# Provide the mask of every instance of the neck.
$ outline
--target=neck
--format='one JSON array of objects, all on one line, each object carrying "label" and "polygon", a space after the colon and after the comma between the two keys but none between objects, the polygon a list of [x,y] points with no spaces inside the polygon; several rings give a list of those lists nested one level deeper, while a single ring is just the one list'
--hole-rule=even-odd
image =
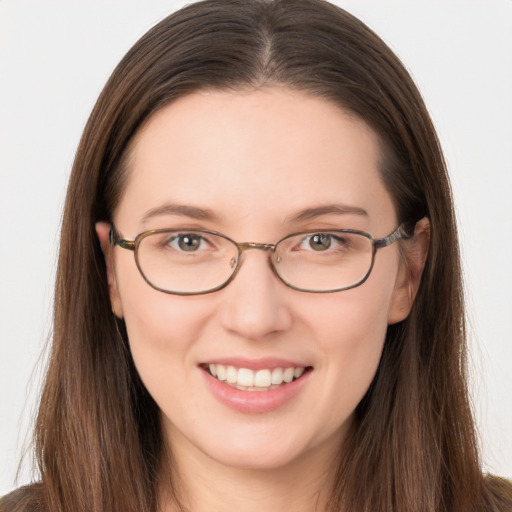
[{"label": "neck", "polygon": [[186,438],[181,437],[171,444],[172,452],[173,468],[171,472],[173,487],[178,490],[181,507],[169,496],[169,487],[162,480],[160,500],[162,512],[226,512],[236,510],[247,512],[281,512],[286,509],[296,512],[325,512],[332,488],[335,458],[339,451],[339,442],[331,440],[305,454],[299,459],[279,467],[263,468],[255,468],[227,466],[215,460],[191,445]]}]

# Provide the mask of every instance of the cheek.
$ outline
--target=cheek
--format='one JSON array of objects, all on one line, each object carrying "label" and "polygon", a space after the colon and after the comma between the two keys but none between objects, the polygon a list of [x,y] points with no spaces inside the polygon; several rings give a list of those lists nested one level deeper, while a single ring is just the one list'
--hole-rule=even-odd
[{"label": "cheek", "polygon": [[200,309],[192,306],[184,298],[169,297],[157,292],[158,296],[154,297],[151,293],[134,301],[125,301],[124,305],[125,311],[125,319],[130,345],[134,359],[158,361],[159,356],[165,355],[177,357],[181,354],[186,354],[197,337],[204,319]]},{"label": "cheek", "polygon": [[135,365],[143,382],[151,393],[155,390],[169,388],[169,378],[178,383],[184,381],[183,370],[191,356],[191,348],[208,316],[203,305],[197,303],[196,297],[182,297],[163,293],[153,289],[136,274],[130,271],[123,274],[119,272],[119,281],[122,285],[119,290],[129,342],[130,348]]},{"label": "cheek", "polygon": [[194,357],[194,349],[204,323],[205,315],[201,313],[202,308],[195,307],[186,298],[166,295],[160,292],[149,292],[133,301],[125,301],[129,304],[125,309],[125,317],[130,349],[136,369],[144,385],[163,413],[174,424],[182,418],[188,418],[190,408],[194,409],[198,408],[197,399],[193,392],[196,372],[190,371],[198,364]]},{"label": "cheek", "polygon": [[347,356],[347,361],[360,354],[379,353],[384,339],[387,327],[387,312],[391,297],[390,289],[371,286],[369,281],[360,287],[342,292],[335,296],[327,297],[322,297],[318,300],[309,302],[307,313],[310,328],[319,330],[319,343],[324,347],[325,354],[343,354]]},{"label": "cheek", "polygon": [[340,307],[335,322],[325,334],[322,340],[325,353],[330,355],[337,363],[338,368],[331,367],[337,374],[338,379],[344,378],[344,385],[359,387],[370,383],[379,362],[387,328],[387,316],[383,314],[380,308],[374,307],[366,302],[351,301],[352,303]]},{"label": "cheek", "polygon": [[332,409],[328,421],[334,427],[342,423],[351,415],[371,384],[380,360],[387,330],[387,309],[391,295],[388,288],[373,287],[370,281],[361,287],[341,292],[338,296],[310,302],[308,310],[309,323],[307,329],[311,332],[316,332],[315,338],[322,355],[317,369],[323,373],[325,396]]}]

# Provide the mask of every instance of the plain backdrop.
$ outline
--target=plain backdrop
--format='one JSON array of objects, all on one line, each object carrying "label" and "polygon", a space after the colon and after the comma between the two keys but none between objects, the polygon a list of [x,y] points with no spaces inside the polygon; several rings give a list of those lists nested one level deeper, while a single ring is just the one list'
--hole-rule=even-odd
[{"label": "plain backdrop", "polygon": [[[186,2],[158,0],[78,1],[0,0],[0,461],[0,495],[12,489],[20,456],[28,440],[44,366],[43,348],[51,332],[51,310],[60,218],[66,185],[79,137],[96,98],[112,70],[131,45],[156,22]],[[467,289],[471,350],[471,388],[486,470],[512,477],[512,274],[511,269],[512,255],[512,0],[387,0],[350,0],[337,2],[367,23],[396,51],[419,85],[437,127],[449,164],[459,221]],[[30,453],[17,484],[30,481]]]}]

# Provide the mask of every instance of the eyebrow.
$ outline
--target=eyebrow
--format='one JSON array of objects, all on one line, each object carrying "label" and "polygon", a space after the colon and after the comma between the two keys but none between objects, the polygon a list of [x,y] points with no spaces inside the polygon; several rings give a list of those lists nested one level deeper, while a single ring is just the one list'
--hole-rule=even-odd
[{"label": "eyebrow", "polygon": [[[177,215],[200,220],[217,221],[218,217],[212,210],[193,206],[173,203],[168,203],[148,210],[143,216],[142,221],[145,222],[154,217],[162,215]],[[344,205],[330,204],[304,209],[285,218],[285,222],[293,223],[306,221],[314,219],[323,215],[348,215],[350,214],[368,217],[367,211],[359,207]]]},{"label": "eyebrow", "polygon": [[362,208],[353,206],[333,204],[328,205],[324,205],[316,207],[304,209],[293,215],[286,218],[286,221],[291,222],[300,222],[314,219],[321,216],[330,214],[341,215],[349,215],[349,214],[367,217],[369,216],[367,211]]},{"label": "eyebrow", "polygon": [[218,219],[213,211],[209,209],[205,209],[193,206],[173,203],[168,203],[148,210],[144,215],[141,221],[145,222],[154,217],[164,215],[177,215],[200,220],[209,220],[213,221]]}]

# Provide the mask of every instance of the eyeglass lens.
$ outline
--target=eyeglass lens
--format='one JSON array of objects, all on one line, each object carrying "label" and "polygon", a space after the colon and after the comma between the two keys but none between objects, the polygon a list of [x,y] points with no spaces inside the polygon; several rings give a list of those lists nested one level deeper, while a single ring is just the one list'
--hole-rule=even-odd
[{"label": "eyeglass lens", "polygon": [[[137,243],[137,263],[142,274],[149,283],[156,288],[172,293],[203,293],[220,287],[230,279],[239,264],[240,252],[238,246],[231,240],[219,235],[202,231],[179,232],[175,231],[145,233]],[[272,264],[279,277],[292,287],[307,291],[326,291],[347,288],[356,284],[366,277],[371,268],[373,256],[373,243],[371,237],[362,234],[338,231],[296,234],[285,238],[278,243],[271,255]]]}]

